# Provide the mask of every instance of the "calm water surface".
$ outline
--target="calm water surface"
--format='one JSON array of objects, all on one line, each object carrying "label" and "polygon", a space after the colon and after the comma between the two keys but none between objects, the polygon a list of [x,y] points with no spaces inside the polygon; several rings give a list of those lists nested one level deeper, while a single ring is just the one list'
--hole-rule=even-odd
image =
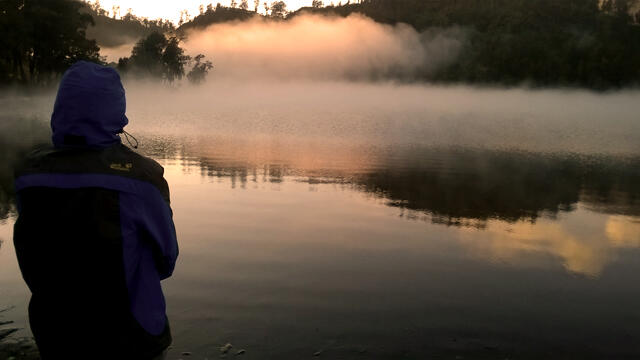
[{"label": "calm water surface", "polygon": [[[534,109],[548,94],[525,94],[530,108],[523,113],[510,110],[510,101],[495,110],[466,102],[459,110],[442,113],[440,100],[429,106],[424,93],[414,94],[415,101],[403,97],[403,110],[382,106],[366,113],[360,105],[344,110],[315,105],[307,112],[300,108],[258,110],[259,103],[242,107],[217,99],[215,117],[205,115],[206,106],[173,113],[161,102],[146,105],[135,92],[129,115],[142,143],[140,151],[162,163],[172,192],[172,206],[182,252],[174,276],[164,284],[174,336],[171,360],[189,350],[193,359],[220,358],[220,345],[233,344],[229,359],[242,348],[246,359],[294,359],[320,357],[333,359],[512,358],[637,358],[640,354],[640,286],[640,153],[637,149],[638,128],[625,113],[612,120],[593,99],[564,98],[584,106],[567,115],[555,108],[547,115]],[[20,278],[11,241],[14,218],[10,195],[4,195],[5,217],[0,226],[0,308],[14,307],[0,316],[26,328],[27,291]],[[505,94],[479,94],[495,101]],[[366,97],[383,96],[367,87]],[[172,124],[171,117],[183,119],[184,125]],[[577,111],[594,114],[577,119]],[[28,336],[26,329],[16,335]]]}]

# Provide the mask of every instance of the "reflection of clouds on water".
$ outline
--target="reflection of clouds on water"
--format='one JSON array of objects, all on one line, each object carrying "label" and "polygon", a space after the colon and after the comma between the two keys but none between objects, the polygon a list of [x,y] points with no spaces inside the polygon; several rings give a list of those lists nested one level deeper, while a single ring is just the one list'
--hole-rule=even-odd
[{"label": "reflection of clouds on water", "polygon": [[[143,135],[141,151],[167,164],[170,171],[177,170],[184,174],[196,172],[204,179],[229,182],[231,188],[250,189],[267,183],[272,191],[281,190],[280,186],[290,181],[308,183],[311,192],[322,184],[333,185],[335,191],[358,191],[398,209],[399,215],[407,219],[446,225],[459,232],[460,241],[474,256],[524,266],[530,263],[535,266],[545,263],[544,257],[558,258],[569,272],[598,277],[620,250],[640,247],[640,177],[637,171],[638,159],[634,157],[558,154],[422,147],[418,146],[371,146],[345,143],[342,139],[250,137],[212,136],[181,138]],[[0,218],[10,216],[14,210],[10,165],[25,148],[25,144],[43,138],[42,134],[19,142],[2,141],[5,170],[0,170]]]},{"label": "reflection of clouds on water", "polygon": [[508,263],[515,266],[554,267],[561,263],[569,272],[592,277],[599,277],[607,266],[616,260],[618,253],[626,249],[640,247],[640,204],[637,199],[640,189],[635,158],[541,154],[461,149],[405,148],[371,148],[333,144],[275,142],[264,139],[260,141],[196,140],[181,142],[179,146],[165,138],[158,145],[152,140],[145,146],[172,167],[188,173],[198,172],[203,179],[228,182],[232,188],[249,189],[261,187],[265,184],[285,184],[289,182],[308,183],[310,191],[318,191],[318,185],[331,186],[334,191],[357,191],[398,210],[398,214],[406,219],[445,225],[457,236],[461,245],[475,257]]},{"label": "reflection of clouds on water", "polygon": [[640,220],[637,218],[621,216],[613,216],[608,219],[606,226],[606,234],[612,244],[617,247],[626,248],[635,248],[640,247]]},{"label": "reflection of clouds on water", "polygon": [[260,181],[281,182],[286,178],[299,182],[344,184],[387,201],[387,205],[399,208],[402,215],[410,219],[429,219],[433,222],[447,225],[482,227],[484,221],[495,219],[511,222],[525,220],[534,222],[542,216],[555,216],[560,213],[573,211],[578,203],[592,210],[608,214],[640,215],[640,175],[636,170],[640,164],[637,157],[595,156],[567,154],[543,154],[472,149],[435,148],[415,146],[366,146],[359,144],[348,144],[332,139],[320,142],[316,139],[274,140],[267,137],[248,140],[229,137],[205,137],[197,139],[145,139],[142,150],[150,155],[182,166],[185,171],[199,171],[203,177],[219,178],[230,177],[232,184]]},{"label": "reflection of clouds on water", "polygon": [[[616,256],[617,251],[638,247],[640,204],[640,166],[636,92],[602,95],[580,92],[470,89],[321,82],[282,83],[284,84],[211,82],[200,88],[160,89],[143,84],[128,83],[130,130],[141,138],[141,151],[184,173],[199,173],[202,180],[229,183],[231,188],[250,190],[264,183],[271,190],[283,190],[289,181],[308,183],[310,191],[329,183],[335,191],[355,191],[396,209],[406,219],[444,225],[461,234],[462,243],[479,256],[516,263],[549,257],[559,258],[569,271],[597,277]],[[42,95],[36,99],[25,97],[0,99],[5,117],[17,119],[9,130],[0,123],[0,219],[12,215],[13,203],[11,164],[27,146],[49,134],[44,120],[38,127],[22,120],[32,118],[47,119],[54,97]]]},{"label": "reflection of clouds on water", "polygon": [[504,262],[517,266],[539,266],[545,264],[544,257],[549,256],[560,259],[567,271],[592,277],[598,277],[605,269],[607,265],[615,261],[620,248],[640,248],[640,226],[637,219],[621,216],[603,216],[580,208],[573,213],[567,214],[556,220],[545,218],[539,220],[535,223],[520,221],[512,224],[493,220],[489,221],[483,231],[477,231],[467,228],[461,228],[459,234],[460,241],[471,253],[473,257],[486,258],[499,263]]}]

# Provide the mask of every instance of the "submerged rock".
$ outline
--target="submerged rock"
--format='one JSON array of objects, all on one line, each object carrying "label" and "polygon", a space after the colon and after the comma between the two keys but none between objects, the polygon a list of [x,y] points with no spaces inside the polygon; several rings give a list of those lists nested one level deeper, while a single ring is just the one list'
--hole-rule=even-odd
[{"label": "submerged rock", "polygon": [[234,347],[233,346],[233,345],[229,343],[228,343],[221,347],[220,348],[220,353],[221,351],[224,355],[225,354]]},{"label": "submerged rock", "polygon": [[6,329],[0,330],[0,340],[2,340],[7,337],[13,333],[18,331],[20,329],[14,328],[9,328],[11,329]]}]

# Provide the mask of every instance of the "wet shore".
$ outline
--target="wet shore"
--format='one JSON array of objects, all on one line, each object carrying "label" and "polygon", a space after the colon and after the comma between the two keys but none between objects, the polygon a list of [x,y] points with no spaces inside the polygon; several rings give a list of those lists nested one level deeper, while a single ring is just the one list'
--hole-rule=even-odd
[{"label": "wet shore", "polygon": [[40,358],[37,348],[32,339],[23,337],[17,337],[16,334],[20,329],[14,326],[14,321],[5,319],[2,315],[12,309],[11,307],[6,309],[0,309],[0,359],[13,360],[35,360]]}]

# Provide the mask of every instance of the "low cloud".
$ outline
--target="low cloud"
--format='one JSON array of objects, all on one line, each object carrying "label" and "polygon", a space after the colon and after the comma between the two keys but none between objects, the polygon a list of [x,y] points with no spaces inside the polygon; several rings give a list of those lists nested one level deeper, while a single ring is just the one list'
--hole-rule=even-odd
[{"label": "low cloud", "polygon": [[211,77],[251,78],[312,79],[353,79],[382,78],[390,76],[408,77],[433,72],[457,59],[466,37],[465,31],[459,28],[433,29],[421,34],[408,25],[400,24],[394,26],[377,23],[361,15],[352,15],[346,18],[309,15],[303,15],[288,21],[270,21],[257,18],[249,21],[215,24],[205,29],[190,32],[184,44],[189,54],[204,54],[213,61],[215,68]]},{"label": "low cloud", "polygon": [[118,62],[119,58],[129,57],[134,46],[134,42],[128,44],[111,47],[101,46],[100,51],[100,55],[105,57],[107,62]]}]

